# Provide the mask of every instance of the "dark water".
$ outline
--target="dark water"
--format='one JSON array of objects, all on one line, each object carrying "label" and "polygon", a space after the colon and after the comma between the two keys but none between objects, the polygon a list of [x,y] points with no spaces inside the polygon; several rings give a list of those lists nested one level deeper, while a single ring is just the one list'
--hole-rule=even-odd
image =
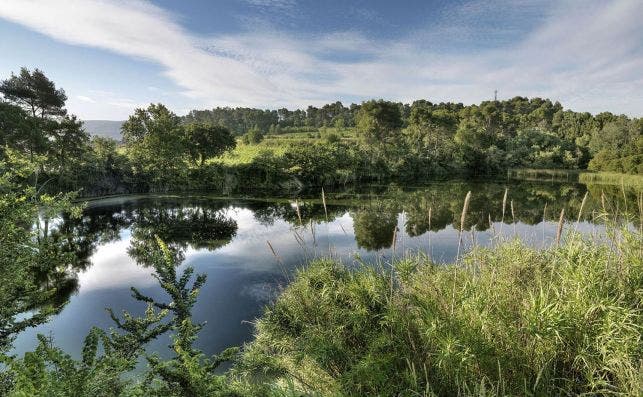
[{"label": "dark water", "polygon": [[[441,182],[418,188],[376,187],[326,193],[327,207],[326,212],[319,194],[295,198],[216,198],[205,195],[128,197],[114,198],[90,202],[81,220],[63,220],[57,232],[66,239],[79,258],[78,265],[69,271],[69,301],[60,314],[41,326],[25,331],[16,339],[15,352],[20,353],[35,348],[37,333],[51,336],[57,345],[76,356],[80,354],[83,338],[92,326],[107,328],[113,325],[104,309],[109,306],[117,313],[123,310],[142,314],[143,305],[131,298],[129,286],[135,286],[145,294],[160,298],[164,295],[151,275],[152,269],[144,264],[146,245],[153,244],[153,235],[158,235],[168,244],[184,252],[185,260],[181,267],[193,266],[197,273],[207,273],[207,284],[202,288],[194,314],[196,321],[208,321],[197,343],[206,354],[214,354],[229,346],[240,345],[252,338],[252,323],[287,284],[289,275],[312,258],[333,256],[350,265],[361,262],[385,266],[392,257],[427,252],[436,262],[452,262],[457,254],[461,212],[466,191],[472,191],[472,197],[464,227],[462,250],[467,251],[473,244],[490,245],[501,239],[510,239],[517,235],[533,246],[548,246],[554,241],[560,210],[565,208],[567,229],[576,228],[585,233],[600,233],[603,228],[594,220],[601,206],[601,191],[613,206],[623,196],[619,189],[571,184],[503,181],[496,183]],[[149,351],[167,352],[169,337],[163,337],[149,346]],[[582,200],[589,188],[590,192],[579,224],[575,224]],[[502,204],[505,187],[509,189],[503,222]],[[279,259],[270,252],[268,240]]]}]

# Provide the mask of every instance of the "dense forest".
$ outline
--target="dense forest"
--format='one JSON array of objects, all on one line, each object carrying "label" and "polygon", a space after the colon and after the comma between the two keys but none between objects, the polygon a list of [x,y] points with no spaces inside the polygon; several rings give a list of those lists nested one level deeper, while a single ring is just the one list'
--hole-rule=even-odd
[{"label": "dense forest", "polygon": [[[318,108],[310,106],[305,110],[263,110],[244,108],[221,108],[191,112],[182,118],[161,104],[151,104],[147,109],[137,109],[122,126],[122,141],[91,136],[83,129],[83,123],[65,109],[66,94],[39,70],[23,70],[0,82],[0,144],[5,162],[25,158],[38,165],[38,175],[48,191],[78,191],[84,196],[131,192],[157,192],[171,189],[237,191],[251,186],[268,190],[290,190],[313,185],[327,185],[390,180],[411,181],[446,175],[484,175],[502,173],[511,168],[558,168],[643,174],[643,120],[605,112],[595,115],[566,110],[559,104],[543,99],[518,97],[503,101],[489,101],[469,106],[420,100],[407,104],[373,100],[347,107],[338,102]],[[261,149],[250,161],[239,164],[212,160],[236,148],[253,146]],[[286,139],[303,135],[305,139]]]}]

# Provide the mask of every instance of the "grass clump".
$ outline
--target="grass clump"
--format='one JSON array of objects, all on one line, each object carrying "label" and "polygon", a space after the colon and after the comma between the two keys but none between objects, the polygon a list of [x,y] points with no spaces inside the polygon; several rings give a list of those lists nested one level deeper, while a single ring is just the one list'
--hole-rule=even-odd
[{"label": "grass clump", "polygon": [[559,246],[546,250],[535,250],[515,240],[491,249],[478,249],[466,256],[461,264],[446,266],[435,265],[423,258],[408,258],[395,264],[394,276],[366,268],[352,270],[332,261],[320,261],[303,270],[257,324],[256,340],[247,346],[237,370],[244,378],[294,386],[301,392],[323,395],[559,395],[596,394],[639,395],[642,383],[641,306],[643,279],[640,234],[622,230],[607,246],[574,235]]}]

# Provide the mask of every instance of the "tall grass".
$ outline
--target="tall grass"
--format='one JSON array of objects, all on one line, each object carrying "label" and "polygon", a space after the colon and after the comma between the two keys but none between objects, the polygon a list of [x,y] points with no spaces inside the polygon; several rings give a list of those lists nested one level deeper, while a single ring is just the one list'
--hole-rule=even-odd
[{"label": "tall grass", "polygon": [[629,190],[639,191],[643,189],[643,175],[627,174],[612,172],[595,172],[575,170],[555,169],[508,169],[507,174],[508,178],[523,180],[536,180],[540,181],[544,180],[574,182],[579,182],[584,184],[599,185],[623,186]]},{"label": "tall grass", "polygon": [[643,175],[624,174],[605,172],[584,172],[579,174],[579,182],[587,184],[599,184],[612,185],[621,187],[622,186],[626,189],[630,189],[638,191],[643,190]]},{"label": "tall grass", "polygon": [[327,395],[427,396],[432,395],[640,395],[642,385],[643,349],[641,338],[643,327],[642,309],[643,261],[640,250],[643,239],[635,228],[615,229],[611,244],[601,244],[572,231],[558,244],[546,249],[534,249],[514,239],[489,249],[478,247],[453,265],[434,265],[425,256],[409,257],[395,262],[393,275],[367,267],[349,269],[332,260],[318,261],[299,271],[294,281],[256,324],[256,339],[246,347],[242,360],[235,369],[236,380],[247,385],[268,384],[275,388],[286,385],[300,393]]},{"label": "tall grass", "polygon": [[577,181],[580,171],[576,170],[556,169],[538,169],[521,168],[517,169],[509,169],[506,174],[509,178],[525,180],[542,180],[565,181]]}]

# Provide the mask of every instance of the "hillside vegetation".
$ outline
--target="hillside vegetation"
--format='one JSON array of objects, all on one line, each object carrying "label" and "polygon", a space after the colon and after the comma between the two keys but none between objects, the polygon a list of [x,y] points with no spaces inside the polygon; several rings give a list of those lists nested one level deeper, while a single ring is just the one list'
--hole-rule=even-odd
[{"label": "hillside vegetation", "polygon": [[407,105],[378,99],[347,106],[337,102],[318,108],[310,106],[305,110],[265,110],[242,108],[220,108],[190,112],[187,116],[179,117],[162,104],[152,104],[144,109],[137,109],[121,127],[121,141],[100,137],[90,137],[79,120],[65,109],[66,94],[38,70],[23,70],[0,83],[0,141],[2,158],[22,156],[39,165],[39,180],[48,180],[47,191],[79,191],[82,196],[135,192],[163,192],[171,190],[207,190],[227,193],[252,189],[292,191],[305,186],[390,181],[413,182],[444,176],[460,176],[504,174],[510,168],[562,169],[605,171],[638,175],[643,174],[643,120],[605,112],[595,115],[571,111],[546,99],[521,97],[466,106],[459,103],[434,103],[421,99]]}]

